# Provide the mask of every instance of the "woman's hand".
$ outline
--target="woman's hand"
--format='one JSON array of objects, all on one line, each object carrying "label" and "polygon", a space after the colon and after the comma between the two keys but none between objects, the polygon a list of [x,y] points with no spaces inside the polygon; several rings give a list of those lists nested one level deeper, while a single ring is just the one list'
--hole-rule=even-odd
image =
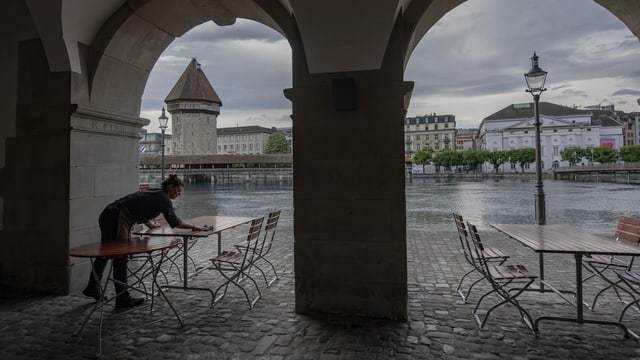
[{"label": "woman's hand", "polygon": [[156,228],[161,227],[161,225],[154,222],[148,222],[144,224],[150,229],[152,229]]}]

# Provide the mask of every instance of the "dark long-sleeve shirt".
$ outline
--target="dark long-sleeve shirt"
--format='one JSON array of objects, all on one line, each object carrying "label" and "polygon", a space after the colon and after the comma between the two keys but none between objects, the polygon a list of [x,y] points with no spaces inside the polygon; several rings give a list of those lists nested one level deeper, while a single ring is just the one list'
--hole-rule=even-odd
[{"label": "dark long-sleeve shirt", "polygon": [[182,221],[175,213],[172,202],[167,193],[161,189],[151,189],[136,192],[115,201],[111,205],[116,207],[123,211],[132,223],[146,222],[155,218],[162,213],[168,224],[172,227],[178,226]]}]

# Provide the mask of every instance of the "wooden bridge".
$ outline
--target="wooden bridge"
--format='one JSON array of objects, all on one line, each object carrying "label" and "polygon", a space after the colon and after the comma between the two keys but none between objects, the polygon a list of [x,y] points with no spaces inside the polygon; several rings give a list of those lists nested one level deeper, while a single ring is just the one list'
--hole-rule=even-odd
[{"label": "wooden bridge", "polygon": [[[232,182],[237,181],[266,181],[270,180],[281,181],[291,181],[293,177],[292,154],[254,155],[232,154],[234,155],[171,155],[165,156],[165,174],[176,174],[188,181]],[[141,154],[139,163],[140,182],[148,182],[157,183],[161,182],[162,162],[161,155]]]},{"label": "wooden bridge", "polygon": [[633,163],[625,163],[605,164],[577,166],[557,168],[553,170],[553,179],[580,181],[580,180],[601,181],[610,181],[617,182],[636,183],[640,182],[640,163],[635,162]]}]

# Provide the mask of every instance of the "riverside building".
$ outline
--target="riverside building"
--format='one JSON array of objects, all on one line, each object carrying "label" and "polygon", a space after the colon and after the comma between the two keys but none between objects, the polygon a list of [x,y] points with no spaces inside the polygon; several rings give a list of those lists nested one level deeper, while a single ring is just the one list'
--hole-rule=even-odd
[{"label": "riverside building", "polygon": [[[546,102],[540,102],[539,107],[541,125],[541,148],[542,166],[544,170],[562,166],[570,166],[567,161],[562,160],[560,152],[567,147],[574,146],[583,148],[604,146],[608,146],[618,150],[623,144],[623,125],[611,117],[595,117],[592,111],[572,108]],[[512,104],[487,117],[481,122],[479,133],[480,149],[492,151],[535,147],[535,121],[533,103],[524,103],[520,104]],[[507,171],[516,171],[517,167],[513,164],[505,164],[501,167]]]},{"label": "riverside building", "polygon": [[455,150],[455,142],[456,127],[455,116],[450,114],[444,115],[438,115],[434,113],[427,115],[405,118],[405,134],[406,154],[409,159],[415,152],[426,148],[430,148],[435,152]]}]

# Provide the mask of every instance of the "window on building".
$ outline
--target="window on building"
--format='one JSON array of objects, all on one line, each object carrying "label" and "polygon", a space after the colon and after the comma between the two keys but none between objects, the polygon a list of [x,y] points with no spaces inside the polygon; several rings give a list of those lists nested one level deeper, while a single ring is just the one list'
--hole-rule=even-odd
[{"label": "window on building", "polygon": [[553,156],[559,156],[559,146],[553,146]]},{"label": "window on building", "polygon": [[450,127],[448,125],[450,124],[446,123],[444,124],[446,129],[447,128]]},{"label": "window on building", "polygon": [[437,130],[438,130],[438,124],[434,124],[434,129]]}]

